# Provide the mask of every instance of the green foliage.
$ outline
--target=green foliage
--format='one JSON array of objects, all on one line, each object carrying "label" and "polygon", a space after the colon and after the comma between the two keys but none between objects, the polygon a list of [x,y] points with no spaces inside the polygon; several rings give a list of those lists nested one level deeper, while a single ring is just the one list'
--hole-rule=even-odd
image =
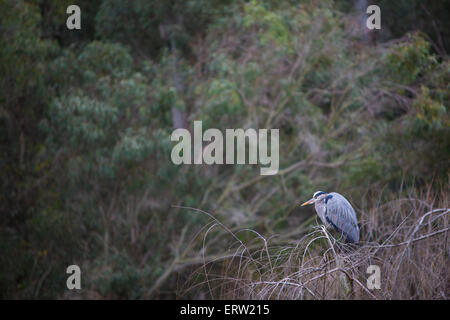
[{"label": "green foliage", "polygon": [[416,112],[415,117],[415,121],[418,127],[421,127],[427,129],[440,129],[444,126],[449,126],[448,119],[444,119],[447,112],[446,107],[438,101],[433,100],[430,96],[430,90],[426,87],[422,86],[420,94],[413,100],[412,106]]},{"label": "green foliage", "polygon": [[154,56],[164,49],[166,44],[170,42],[185,53],[189,55],[189,42],[192,37],[205,30],[205,26],[218,16],[219,17],[226,13],[227,8],[224,4],[230,5],[230,1],[216,0],[195,0],[181,1],[177,0],[163,1],[154,1],[140,0],[128,2],[116,0],[112,1],[102,1],[96,17],[96,33],[101,38],[121,42],[132,46],[139,55],[149,55]]},{"label": "green foliage", "polygon": [[384,68],[389,71],[389,76],[394,82],[407,85],[416,80],[419,75],[428,73],[432,71],[437,62],[435,57],[429,54],[430,50],[430,44],[417,34],[413,34],[407,41],[401,43],[390,50],[386,57],[386,65]]}]

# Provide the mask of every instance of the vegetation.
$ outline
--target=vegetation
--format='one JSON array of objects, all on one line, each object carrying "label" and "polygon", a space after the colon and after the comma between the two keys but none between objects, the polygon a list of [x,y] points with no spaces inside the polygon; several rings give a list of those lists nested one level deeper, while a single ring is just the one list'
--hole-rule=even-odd
[{"label": "vegetation", "polygon": [[[167,298],[374,299],[447,299],[449,294],[449,254],[450,64],[447,53],[450,48],[449,22],[450,0],[425,4],[421,1],[378,1],[382,14],[382,30],[367,33],[361,25],[357,1],[221,1],[217,0],[159,1],[78,1],[82,14],[82,30],[66,29],[66,9],[73,1],[27,0],[0,0],[0,293],[2,298],[87,298],[160,299]],[[256,165],[174,165],[170,159],[172,131],[179,127],[192,128],[193,120],[202,120],[205,128],[280,128],[280,172],[275,176],[261,176]],[[319,226],[314,210],[297,207],[317,190],[336,191],[346,196],[355,208],[361,228],[361,243],[356,247],[338,244],[330,233]],[[82,269],[82,291],[67,291],[65,269],[75,263]],[[381,290],[366,289],[367,268],[371,263],[381,266]]]}]

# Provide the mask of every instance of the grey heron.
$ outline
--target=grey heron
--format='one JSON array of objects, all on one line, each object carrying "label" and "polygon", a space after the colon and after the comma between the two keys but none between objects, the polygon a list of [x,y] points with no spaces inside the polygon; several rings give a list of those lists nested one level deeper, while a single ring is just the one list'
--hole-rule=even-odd
[{"label": "grey heron", "polygon": [[321,191],[314,192],[313,198],[300,205],[303,206],[314,203],[316,212],[325,226],[333,228],[344,236],[346,241],[352,243],[357,243],[359,240],[359,229],[357,223],[356,213],[347,199],[340,194],[335,192],[328,193]]}]

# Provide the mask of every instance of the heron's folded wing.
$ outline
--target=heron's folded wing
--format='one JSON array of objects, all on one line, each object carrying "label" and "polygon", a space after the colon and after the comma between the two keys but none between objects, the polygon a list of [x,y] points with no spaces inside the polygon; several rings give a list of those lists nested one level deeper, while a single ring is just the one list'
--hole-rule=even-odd
[{"label": "heron's folded wing", "polygon": [[338,232],[342,232],[349,242],[359,242],[359,229],[357,225],[356,216],[355,212],[351,205],[344,197],[339,194],[335,193],[330,193],[325,200],[325,218],[327,222],[335,228]]}]

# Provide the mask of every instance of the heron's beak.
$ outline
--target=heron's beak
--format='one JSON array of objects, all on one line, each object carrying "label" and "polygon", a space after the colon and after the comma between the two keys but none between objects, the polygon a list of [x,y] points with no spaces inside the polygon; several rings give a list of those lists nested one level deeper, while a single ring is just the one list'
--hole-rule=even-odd
[{"label": "heron's beak", "polygon": [[302,206],[309,205],[309,204],[313,204],[315,200],[314,198],[311,199],[300,205]]}]

